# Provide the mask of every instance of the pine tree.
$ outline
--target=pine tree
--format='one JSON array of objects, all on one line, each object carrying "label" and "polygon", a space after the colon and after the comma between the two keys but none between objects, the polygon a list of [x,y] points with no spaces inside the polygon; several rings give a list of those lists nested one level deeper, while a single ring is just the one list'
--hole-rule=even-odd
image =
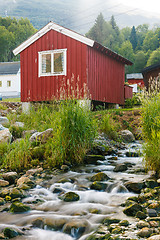
[{"label": "pine tree", "polygon": [[133,26],[131,32],[130,39],[131,45],[132,43],[133,50],[135,50],[137,46],[137,38],[135,26]]}]

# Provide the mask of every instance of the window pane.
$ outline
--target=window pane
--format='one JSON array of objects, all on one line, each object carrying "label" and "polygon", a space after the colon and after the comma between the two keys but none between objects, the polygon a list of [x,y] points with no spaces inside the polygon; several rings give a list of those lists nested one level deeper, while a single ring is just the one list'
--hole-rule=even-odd
[{"label": "window pane", "polygon": [[7,81],[7,87],[11,87],[11,81]]},{"label": "window pane", "polygon": [[63,52],[61,53],[54,53],[54,73],[59,73],[63,72],[63,68],[64,58]]},{"label": "window pane", "polygon": [[42,57],[42,73],[51,73],[51,54],[43,54]]},{"label": "window pane", "polygon": [[0,81],[0,87],[2,87],[2,81]]}]

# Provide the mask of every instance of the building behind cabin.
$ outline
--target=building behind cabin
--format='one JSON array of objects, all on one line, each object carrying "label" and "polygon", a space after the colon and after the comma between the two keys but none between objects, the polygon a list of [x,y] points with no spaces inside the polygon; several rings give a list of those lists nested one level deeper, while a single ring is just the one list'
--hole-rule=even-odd
[{"label": "building behind cabin", "polygon": [[3,98],[12,97],[20,97],[20,62],[1,62],[0,65],[0,94]]}]

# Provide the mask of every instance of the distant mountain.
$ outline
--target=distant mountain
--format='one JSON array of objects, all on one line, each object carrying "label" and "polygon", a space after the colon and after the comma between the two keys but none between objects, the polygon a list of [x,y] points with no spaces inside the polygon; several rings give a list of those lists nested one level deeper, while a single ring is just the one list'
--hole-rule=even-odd
[{"label": "distant mountain", "polygon": [[107,0],[106,1],[102,0],[47,0],[0,0],[0,16],[3,17],[9,16],[19,18],[21,17],[26,18],[26,17],[30,20],[34,27],[38,29],[42,27],[50,21],[54,21],[56,23],[74,30],[84,34],[92,27],[99,13],[102,12],[105,19],[110,20],[111,15],[114,15],[118,26],[120,27],[131,26],[135,25],[136,26],[145,23],[149,23],[151,26],[155,23],[160,23],[160,18],[156,17],[150,18],[146,13],[146,17],[144,14],[142,15],[133,9],[129,10],[123,10],[123,6],[119,4],[115,5],[114,6],[113,1]]}]

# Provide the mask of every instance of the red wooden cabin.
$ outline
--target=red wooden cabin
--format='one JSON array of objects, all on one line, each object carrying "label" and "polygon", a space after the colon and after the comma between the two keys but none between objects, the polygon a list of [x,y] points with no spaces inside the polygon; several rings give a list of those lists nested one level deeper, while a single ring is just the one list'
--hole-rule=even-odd
[{"label": "red wooden cabin", "polygon": [[92,40],[75,32],[58,25],[50,21],[48,24],[27,40],[19,46],[13,51],[15,55],[20,53],[21,67],[21,102],[40,101],[46,101],[48,100],[66,98],[71,96],[80,99],[86,98],[86,93],[91,100],[100,101],[109,103],[124,104],[124,91],[125,69],[125,64],[130,65],[133,63],[107,48]]},{"label": "red wooden cabin", "polygon": [[137,86],[141,89],[145,88],[144,87],[144,82],[142,73],[133,73],[131,74],[127,74],[126,77],[128,83],[132,85],[133,84],[137,84]]}]

